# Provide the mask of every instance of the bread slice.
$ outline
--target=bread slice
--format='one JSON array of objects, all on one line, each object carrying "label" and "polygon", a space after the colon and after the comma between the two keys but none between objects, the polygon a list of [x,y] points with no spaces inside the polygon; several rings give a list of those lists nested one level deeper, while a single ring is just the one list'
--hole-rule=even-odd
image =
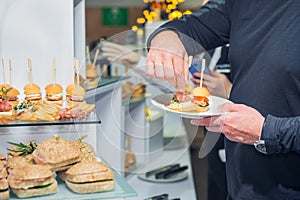
[{"label": "bread slice", "polygon": [[53,173],[47,167],[39,165],[25,165],[23,166],[14,168],[9,175],[9,179],[10,178],[16,179],[21,181],[28,180],[38,179],[47,178],[53,176]]},{"label": "bread slice", "polygon": [[71,181],[69,182],[80,183],[91,182],[105,180],[109,180],[114,178],[114,174],[111,170],[106,164],[99,162],[94,161],[92,162],[82,162],[75,165],[66,171],[66,180]]},{"label": "bread slice", "polygon": [[56,180],[54,180],[54,181],[50,186],[43,188],[38,188],[20,189],[16,189],[12,188],[12,190],[17,196],[17,197],[21,198],[25,198],[37,196],[40,196],[54,194],[57,192],[58,185]]},{"label": "bread slice", "polygon": [[101,192],[113,190],[115,185],[115,181],[113,180],[106,180],[108,181],[103,181],[87,183],[74,183],[67,181],[66,182],[67,185],[73,192],[82,194],[91,193]]},{"label": "bread slice", "polygon": [[14,169],[12,168],[20,167],[25,165],[32,164],[30,165],[34,164],[34,161],[31,154],[27,154],[29,155],[21,156],[9,156],[8,159],[8,166],[9,170]]}]

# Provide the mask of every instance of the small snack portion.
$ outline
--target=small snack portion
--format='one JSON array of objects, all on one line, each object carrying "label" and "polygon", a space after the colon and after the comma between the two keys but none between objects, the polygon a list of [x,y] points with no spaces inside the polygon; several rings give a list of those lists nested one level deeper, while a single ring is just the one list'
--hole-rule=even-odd
[{"label": "small snack portion", "polygon": [[8,103],[12,106],[17,106],[19,103],[18,95],[20,94],[19,90],[15,89],[17,88],[12,88],[7,92],[6,96]]},{"label": "small snack portion", "polygon": [[9,199],[9,191],[8,186],[7,177],[8,173],[7,175],[6,163],[6,159],[4,155],[0,153],[0,200],[4,200]]},{"label": "small snack portion", "polygon": [[36,84],[32,83],[29,83],[25,85],[24,90],[24,94],[26,95],[25,100],[28,100],[32,102],[40,102],[42,99],[40,87]]},{"label": "small snack portion", "polygon": [[11,87],[9,84],[0,84],[0,100],[2,100],[3,94],[6,94]]},{"label": "small snack portion", "polygon": [[65,170],[69,168],[80,160],[79,153],[79,149],[77,148],[68,141],[58,136],[55,136],[50,139],[46,140],[39,144],[32,154],[33,158],[35,162],[36,163],[40,165],[44,165],[48,167],[53,171],[60,171]]},{"label": "small snack portion", "polygon": [[78,193],[91,193],[108,191],[113,190],[115,185],[115,181],[113,180],[114,176],[114,174],[110,168],[106,165],[104,163],[93,161],[89,162],[81,162],[75,165],[69,169],[65,172],[65,180],[67,185],[73,192]]},{"label": "small snack portion", "polygon": [[15,168],[11,170],[8,176],[8,182],[10,187],[15,194],[20,198],[25,198],[29,197],[46,195],[55,194],[57,191],[57,182],[54,178],[52,171],[46,166],[36,165],[23,165],[25,166]]},{"label": "small snack portion", "polygon": [[0,87],[0,116],[11,115],[13,114],[13,111],[12,107],[13,108],[11,104],[8,101],[7,95],[12,88],[9,84],[1,84]]},{"label": "small snack portion", "polygon": [[46,95],[46,101],[47,101],[51,103],[55,103],[61,106],[62,106],[63,94],[62,96],[63,89],[61,85],[56,83],[51,83],[53,84],[50,84],[45,87]]},{"label": "small snack portion", "polygon": [[90,67],[87,66],[86,73],[86,85],[87,89],[93,88],[97,87],[98,83],[98,79],[99,75],[98,71],[96,70],[94,66]]},{"label": "small snack portion", "polygon": [[209,99],[210,93],[207,88],[201,87],[197,87],[193,89],[193,93],[194,97],[193,102],[199,106],[202,112],[205,111],[207,111],[209,106]]},{"label": "small snack portion", "polygon": [[70,84],[66,89],[66,98],[69,104],[69,105],[73,105],[77,103],[80,103],[85,101],[85,96],[86,92],[84,88],[80,86],[78,86],[74,84]]},{"label": "small snack portion", "polygon": [[194,89],[193,90],[193,95],[188,95],[188,93],[184,92],[179,92],[175,93],[170,103],[167,107],[172,110],[174,110],[182,112],[204,112],[208,110],[209,108],[209,98],[208,98],[210,95],[209,91],[205,88],[201,87],[202,88],[198,87]]}]

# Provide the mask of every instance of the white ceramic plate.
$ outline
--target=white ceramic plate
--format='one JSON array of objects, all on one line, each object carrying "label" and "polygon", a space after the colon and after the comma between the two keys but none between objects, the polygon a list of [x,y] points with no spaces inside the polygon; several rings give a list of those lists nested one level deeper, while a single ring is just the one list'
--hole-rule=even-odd
[{"label": "white ceramic plate", "polygon": [[186,171],[184,171],[179,173],[178,173],[174,175],[167,179],[155,179],[155,176],[154,175],[147,177],[143,174],[138,175],[139,178],[143,180],[152,182],[163,183],[175,182],[183,180],[187,178],[188,176]]},{"label": "white ceramic plate", "polygon": [[223,114],[223,113],[218,111],[217,107],[220,105],[230,101],[226,99],[220,97],[214,96],[210,96],[209,107],[208,111],[204,112],[182,112],[174,110],[172,110],[167,107],[170,103],[170,102],[174,95],[174,94],[169,93],[171,94],[162,94],[157,96],[152,99],[151,98],[151,103],[155,106],[159,108],[170,112],[177,113],[181,115],[181,117],[197,119],[198,118],[208,117],[211,116],[215,116]]}]

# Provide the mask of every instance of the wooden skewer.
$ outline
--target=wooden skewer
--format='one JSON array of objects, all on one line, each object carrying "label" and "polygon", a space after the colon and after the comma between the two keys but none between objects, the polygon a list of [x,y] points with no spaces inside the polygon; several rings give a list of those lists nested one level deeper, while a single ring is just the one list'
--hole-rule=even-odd
[{"label": "wooden skewer", "polygon": [[79,61],[76,57],[75,59],[75,68],[77,76],[76,82],[76,86],[79,86]]},{"label": "wooden skewer", "polygon": [[3,74],[3,80],[5,84],[6,82],[5,69],[4,58],[2,58],[2,62]]},{"label": "wooden skewer", "polygon": [[93,67],[95,68],[95,66],[99,52],[99,50],[97,48],[95,55],[93,63]]},{"label": "wooden skewer", "polygon": [[28,64],[30,76],[30,82],[32,85],[33,81],[32,68],[32,63],[30,58],[28,58]]},{"label": "wooden skewer", "polygon": [[91,62],[89,48],[89,46],[86,46],[86,51],[88,64],[92,63]]},{"label": "wooden skewer", "polygon": [[[189,68],[192,64],[193,56],[189,56],[188,59],[188,66]],[[189,79],[189,74],[188,72],[187,78],[187,80],[188,78],[187,83]]]},{"label": "wooden skewer", "polygon": [[12,63],[11,59],[9,59],[9,63],[10,77],[10,85],[12,85]]},{"label": "wooden skewer", "polygon": [[202,59],[201,72],[200,83],[200,87],[202,87],[203,83],[203,75],[205,67],[206,61],[205,59]]},{"label": "wooden skewer", "polygon": [[105,78],[106,77],[108,76],[108,65],[104,64],[102,68],[103,72],[102,72]]},{"label": "wooden skewer", "polygon": [[56,60],[54,57],[52,61],[53,73],[53,80],[55,84],[56,82]]}]

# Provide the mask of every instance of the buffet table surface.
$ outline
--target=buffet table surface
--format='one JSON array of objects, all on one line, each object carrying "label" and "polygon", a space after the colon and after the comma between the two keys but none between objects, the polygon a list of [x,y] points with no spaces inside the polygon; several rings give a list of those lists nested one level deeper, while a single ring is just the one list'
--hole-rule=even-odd
[{"label": "buffet table surface", "polygon": [[[184,147],[178,149],[170,150],[166,150],[162,149],[158,154],[160,155],[155,158],[151,160],[143,169],[139,169],[134,175],[134,173],[129,175],[126,180],[128,184],[132,186],[137,193],[137,196],[135,197],[126,198],[126,200],[140,200],[144,199],[158,195],[165,194],[165,193],[169,195],[169,199],[183,199],[196,200],[196,196],[191,166],[190,154],[189,150],[188,145],[184,145]],[[160,183],[145,181],[137,177],[142,173],[140,172],[145,172],[158,167],[167,165],[176,163],[180,163],[181,166],[187,165],[189,170],[186,170],[187,178],[176,182],[166,183]]]}]

